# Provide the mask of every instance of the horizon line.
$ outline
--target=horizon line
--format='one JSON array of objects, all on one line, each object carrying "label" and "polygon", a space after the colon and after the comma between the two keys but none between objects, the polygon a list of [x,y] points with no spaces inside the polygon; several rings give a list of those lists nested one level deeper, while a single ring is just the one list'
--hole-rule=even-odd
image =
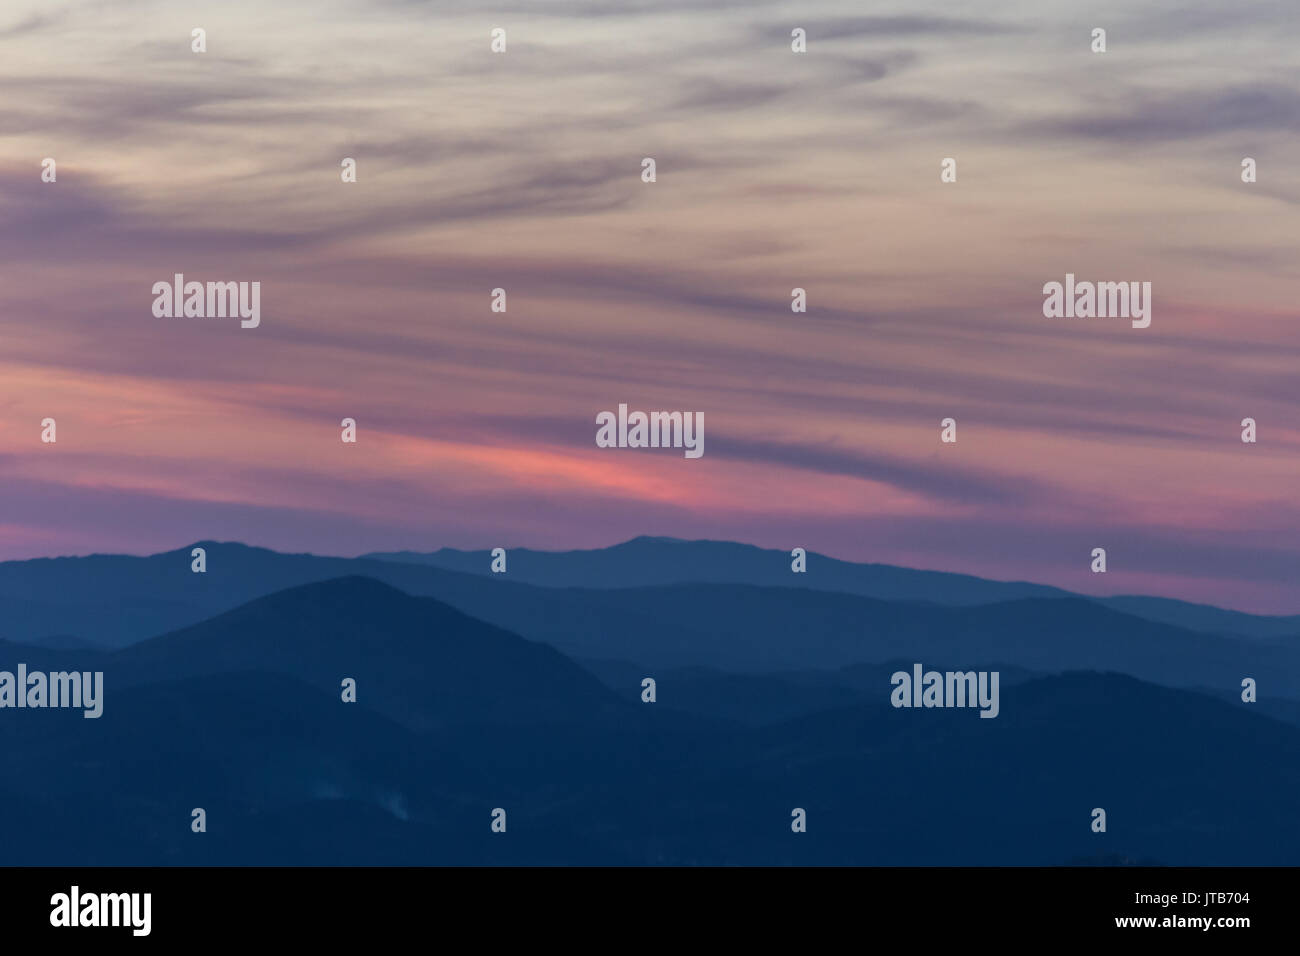
[{"label": "horizon line", "polygon": [[[1093,595],[1031,580],[994,578],[957,571],[875,562],[853,561],[805,548],[807,554],[858,568],[883,568],[952,577],[1002,585],[1024,585],[1056,592],[1058,598],[1078,598],[1093,602],[1129,598],[1163,601],[1195,608],[1204,608],[1263,619],[1280,621],[1300,617],[1300,611],[1289,613],[1265,613],[1159,595],[1128,592]],[[201,538],[172,549],[141,554],[126,552],[92,552],[88,554],[47,555],[0,560],[0,566],[38,561],[83,560],[94,558],[128,558],[140,560],[183,552],[205,545],[234,546],[286,556],[301,556],[347,560],[386,560],[378,555],[431,555],[449,551],[465,554],[490,553],[494,546],[472,549],[445,546],[432,550],[397,549],[365,552],[353,555],[303,551],[283,550],[242,541]],[[588,548],[548,549],[524,546],[505,546],[506,551],[518,550],[550,555],[602,552],[640,541],[654,541],[681,544],[722,544],[754,549],[758,551],[782,553],[782,549],[765,547],[748,542],[713,538],[686,539],[673,536],[642,534],[600,547]],[[809,590],[825,590],[831,593],[852,593],[824,588],[805,588]],[[984,603],[993,604],[1015,599],[1003,599]],[[954,605],[976,607],[986,604]],[[684,581],[680,583],[709,583]]]}]

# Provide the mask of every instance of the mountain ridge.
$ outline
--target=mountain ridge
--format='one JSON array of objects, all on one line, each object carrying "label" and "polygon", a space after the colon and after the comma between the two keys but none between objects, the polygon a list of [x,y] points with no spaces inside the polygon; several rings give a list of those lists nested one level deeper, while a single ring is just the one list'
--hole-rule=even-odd
[{"label": "mountain ridge", "polygon": [[[1300,615],[1259,614],[1164,597],[1127,594],[1096,596],[1024,580],[998,580],[965,573],[903,567],[884,563],[847,561],[808,550],[808,569],[798,584],[790,583],[790,552],[731,541],[640,536],[604,548],[543,551],[528,548],[506,549],[514,579],[543,586],[630,587],[640,583],[748,583],[778,586],[796,586],[898,600],[918,600],[965,606],[1023,597],[1079,597],[1139,616],[1202,631],[1256,637],[1300,636]],[[444,548],[431,552],[402,551],[366,553],[361,558],[424,564],[470,573],[489,574],[490,551]],[[671,558],[683,552],[684,547],[697,551],[691,561],[701,562],[700,551],[708,551],[708,571],[673,572]],[[620,570],[615,559],[633,552],[642,552],[658,549],[657,566]],[[763,577],[727,569],[728,561],[739,556],[744,560],[761,556]],[[856,575],[880,577],[879,583],[852,580]],[[567,563],[573,566],[568,571],[555,567]]]},{"label": "mountain ridge", "polygon": [[[967,575],[846,562],[811,553],[808,573],[791,574],[788,554],[730,542],[695,542],[659,537],[640,537],[608,548],[562,552],[508,551],[508,573],[491,574],[489,553],[447,549],[423,555],[413,552],[387,552],[388,560],[367,556],[352,558],[283,552],[239,542],[198,541],[186,547],[146,556],[111,555],[67,556],[0,562],[0,639],[120,646],[206,619],[260,595],[304,583],[357,574],[387,582],[409,593],[448,599],[462,593],[478,593],[481,581],[538,588],[595,590],[649,588],[670,584],[741,584],[953,607],[975,607],[1021,598],[1080,599],[1150,621],[1175,625],[1190,631],[1300,644],[1300,618],[1251,614],[1163,598],[1122,595],[1104,599],[1024,582],[998,582]],[[620,557],[648,547],[654,551],[652,566],[619,564]],[[190,573],[190,554],[194,547],[206,548],[208,573]],[[744,555],[743,567],[729,570],[725,555]],[[854,577],[879,570],[885,578],[863,584]],[[665,561],[678,553],[693,555],[689,563]],[[557,566],[554,561],[577,560],[576,570]],[[902,578],[913,582],[908,588],[896,585]],[[477,607],[461,607],[476,617]]]},{"label": "mountain ridge", "polygon": [[[624,668],[605,686],[564,653],[471,617],[441,601],[404,594],[383,582],[348,576],[268,594],[203,622],[114,651],[86,651],[0,643],[0,669],[16,660],[106,671],[102,717],[88,722],[74,711],[8,710],[0,721],[0,810],[11,824],[0,862],[75,865],[263,865],[450,864],[1059,865],[1104,854],[1184,865],[1296,864],[1300,835],[1291,825],[1293,794],[1300,785],[1300,729],[1236,700],[1085,667],[1058,674],[1007,674],[997,719],[984,720],[972,708],[891,708],[887,663],[794,677],[814,690],[780,704],[781,682],[759,677]],[[1043,650],[1090,635],[1097,620],[1127,625],[1133,618],[1079,601],[1090,617],[1048,642],[1032,625],[1060,602],[1038,599],[976,609],[924,607],[943,616],[900,633],[909,658],[940,669],[996,661],[980,630],[1008,620],[1029,624],[1020,637]],[[791,598],[914,612],[918,609],[836,593],[736,586],[736,607]],[[196,838],[188,825],[193,806],[205,807],[213,836]],[[856,685],[859,692],[817,702],[817,687],[838,681]],[[658,676],[658,702],[643,703],[637,670]],[[491,834],[488,814],[508,807],[511,838]],[[1144,622],[1149,638],[1191,639],[1176,627]],[[809,830],[792,839],[791,807],[807,808]],[[1099,805],[1110,815],[1106,834],[1091,832],[1088,814]],[[357,676],[357,702],[340,701],[338,678]],[[1201,635],[1220,649],[1254,644]],[[1223,767],[1250,767],[1250,787]],[[482,595],[503,595],[500,582],[482,582]],[[581,602],[615,591],[570,593]],[[701,702],[725,684],[729,698]],[[755,621],[772,613],[767,605],[751,609]]]}]

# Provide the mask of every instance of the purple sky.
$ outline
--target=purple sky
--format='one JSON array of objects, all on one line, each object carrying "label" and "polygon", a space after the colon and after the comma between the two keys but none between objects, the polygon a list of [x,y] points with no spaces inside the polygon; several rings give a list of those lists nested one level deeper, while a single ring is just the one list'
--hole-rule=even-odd
[{"label": "purple sky", "polygon": [[[5,3],[0,23],[0,559],[101,551],[146,553],[209,538],[344,555],[400,547],[599,547],[640,534],[723,538],[869,560],[1049,583],[1089,593],[1156,593],[1261,612],[1300,613],[1300,308],[1300,71],[1295,4],[1249,0],[1237,4],[994,2],[967,8],[923,0],[864,12],[861,3],[509,0],[484,13],[468,3]],[[703,412],[706,454],[595,447],[595,414],[618,407]],[[261,282],[261,326],[224,318],[155,318],[151,287],[179,272],[194,280]],[[1043,284],[1065,278],[1152,282],[1153,320],[1044,318]],[[1089,573],[1092,548],[1108,549],[1108,574]],[[791,313],[791,288],[807,289],[808,313]],[[957,419],[958,442],[940,443],[940,420]],[[358,421],[358,443],[340,442],[342,418]],[[357,159],[358,182],[340,182],[342,158]],[[1258,443],[1240,441],[1242,418],[1258,421]],[[492,28],[507,29],[507,52],[489,51]],[[944,157],[957,159],[957,182],[939,181]],[[495,287],[507,289],[508,312],[489,310]],[[1107,29],[1107,53],[1091,52],[1093,28]],[[1241,181],[1242,158],[1257,160],[1258,182]],[[793,28],[807,30],[807,53],[790,51]],[[57,419],[57,443],[40,442],[45,417]],[[207,30],[207,53],[191,52],[193,28]],[[642,158],[656,159],[657,182],[641,182]],[[57,182],[41,182],[43,158],[57,161]]]}]

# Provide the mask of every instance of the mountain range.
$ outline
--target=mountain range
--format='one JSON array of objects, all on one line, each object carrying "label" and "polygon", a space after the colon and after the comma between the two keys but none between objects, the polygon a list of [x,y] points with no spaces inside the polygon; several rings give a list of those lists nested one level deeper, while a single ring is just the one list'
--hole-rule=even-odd
[{"label": "mountain range", "polygon": [[[0,641],[0,669],[103,671],[104,715],[89,721],[78,711],[0,709],[0,811],[8,824],[0,864],[706,864],[1059,865],[1092,858],[1195,865],[1300,863],[1300,839],[1290,806],[1300,778],[1300,669],[1296,641],[1263,632],[1177,626],[1075,595],[1007,592],[1018,585],[934,576],[926,599],[903,587],[893,599],[805,584],[817,578],[821,562],[810,554],[807,574],[790,575],[788,555],[728,545],[782,562],[773,580],[656,580],[630,587],[616,567],[629,555],[677,553],[685,576],[707,574],[714,544],[637,539],[582,588],[566,583],[591,553],[571,551],[545,578],[523,581],[529,563],[512,550],[507,573],[444,566],[423,557],[328,558],[206,542],[207,572],[190,572],[190,548],[144,558],[101,556],[0,563],[0,602],[8,640]],[[987,721],[970,709],[891,708],[891,674],[919,661],[928,669],[998,670],[1002,678],[999,717]],[[1241,701],[1242,677],[1258,681],[1258,703]],[[193,808],[207,811],[207,833],[190,830]],[[807,812],[807,833],[791,832],[794,808]],[[492,811],[507,811],[507,833],[491,831]],[[1091,812],[1106,809],[1107,832],[1093,832]],[[656,701],[644,701],[644,678],[655,679]],[[347,678],[356,682],[355,703],[340,692]]]}]

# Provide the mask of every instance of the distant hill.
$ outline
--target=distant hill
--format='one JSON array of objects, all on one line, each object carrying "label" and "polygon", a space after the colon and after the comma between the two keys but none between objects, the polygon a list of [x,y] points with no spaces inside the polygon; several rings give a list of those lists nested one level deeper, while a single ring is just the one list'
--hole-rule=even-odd
[{"label": "distant hill", "polygon": [[[731,542],[701,540],[691,541],[660,537],[639,537],[607,548],[555,552],[516,548],[508,549],[508,574],[511,580],[547,587],[626,588],[687,583],[729,583],[835,591],[883,599],[969,605],[1031,597],[1068,596],[1068,592],[1048,586],[1022,582],[999,582],[966,575],[842,561],[813,552],[808,554],[808,573],[792,574],[790,552]],[[490,574],[490,551],[464,551],[445,548],[431,553],[381,552],[362,555],[368,559],[414,563],[474,574]]]},{"label": "distant hill", "polygon": [[[834,591],[886,600],[931,602],[946,605],[968,606],[1042,597],[1083,597],[1119,611],[1197,631],[1259,637],[1300,636],[1300,616],[1261,616],[1160,597],[1126,596],[1095,598],[1040,584],[996,581],[969,575],[844,561],[810,551],[806,574],[792,574],[790,552],[729,542],[642,536],[607,548],[553,552],[520,548],[508,550],[508,573],[511,580],[548,587],[625,588],[686,583],[731,583]],[[376,552],[363,557],[379,560],[405,562],[482,575],[490,573],[490,552],[443,549],[430,553]]]},{"label": "distant hill", "polygon": [[[8,637],[29,640],[56,632],[113,647],[188,628],[271,593],[351,576],[382,582],[409,595],[431,597],[471,617],[585,660],[627,660],[649,668],[705,667],[733,674],[835,669],[904,658],[986,670],[991,660],[1039,674],[1084,668],[1115,671],[1165,685],[1233,691],[1247,675],[1259,681],[1262,696],[1300,699],[1300,639],[1238,638],[1186,629],[1115,611],[1098,602],[1066,595],[963,606],[881,599],[803,587],[702,583],[615,588],[542,587],[515,580],[517,561],[506,575],[472,574],[422,564],[281,554],[263,549],[208,542],[206,574],[191,574],[189,549],[143,558],[106,556],[0,563],[0,624]],[[352,601],[325,602],[360,630],[363,622],[349,615]],[[814,559],[800,584],[815,578],[818,565]]]},{"label": "distant hill", "polygon": [[267,594],[298,585],[356,574],[358,561],[301,554],[285,554],[238,544],[206,541],[193,546],[207,549],[210,573],[191,573],[191,547],[145,557],[98,555],[0,562],[0,639],[30,641],[58,632],[104,646],[120,646],[198,622]]},{"label": "distant hill", "polygon": [[[1035,597],[1069,599],[1079,596],[1041,585],[988,581],[970,576],[841,562],[812,553],[807,574],[791,574],[788,554],[731,543],[641,538],[608,549],[557,553],[511,550],[507,575],[490,574],[488,552],[440,551],[430,555],[392,554],[383,560],[282,553],[235,543],[198,542],[207,551],[208,573],[194,574],[190,568],[192,546],[147,557],[104,555],[0,562],[0,640],[82,642],[98,646],[121,646],[202,621],[260,596],[299,585],[347,576],[363,576],[382,581],[411,594],[436,597],[484,619],[497,620],[487,610],[501,601],[515,603],[517,593],[533,608],[545,604],[534,595],[535,590],[606,590],[719,583],[832,592],[881,600],[967,607]],[[1199,632],[1233,634],[1300,644],[1300,618],[1263,617],[1157,598],[1084,599],[1135,616]],[[508,591],[483,591],[484,581]]]},{"label": "distant hill", "polygon": [[707,667],[727,672],[766,673],[815,669],[826,670],[904,658],[983,670],[994,661],[1042,674],[1081,669],[1116,671],[1168,686],[1239,688],[1242,677],[1254,677],[1270,695],[1300,698],[1300,643],[1249,640],[1194,632],[1116,612],[1081,598],[1031,599],[965,608],[883,601],[839,593],[733,585],[702,584],[603,590],[535,588],[484,579],[484,589],[465,586],[449,601],[469,613],[554,646],[575,659],[632,661],[649,668]]}]

